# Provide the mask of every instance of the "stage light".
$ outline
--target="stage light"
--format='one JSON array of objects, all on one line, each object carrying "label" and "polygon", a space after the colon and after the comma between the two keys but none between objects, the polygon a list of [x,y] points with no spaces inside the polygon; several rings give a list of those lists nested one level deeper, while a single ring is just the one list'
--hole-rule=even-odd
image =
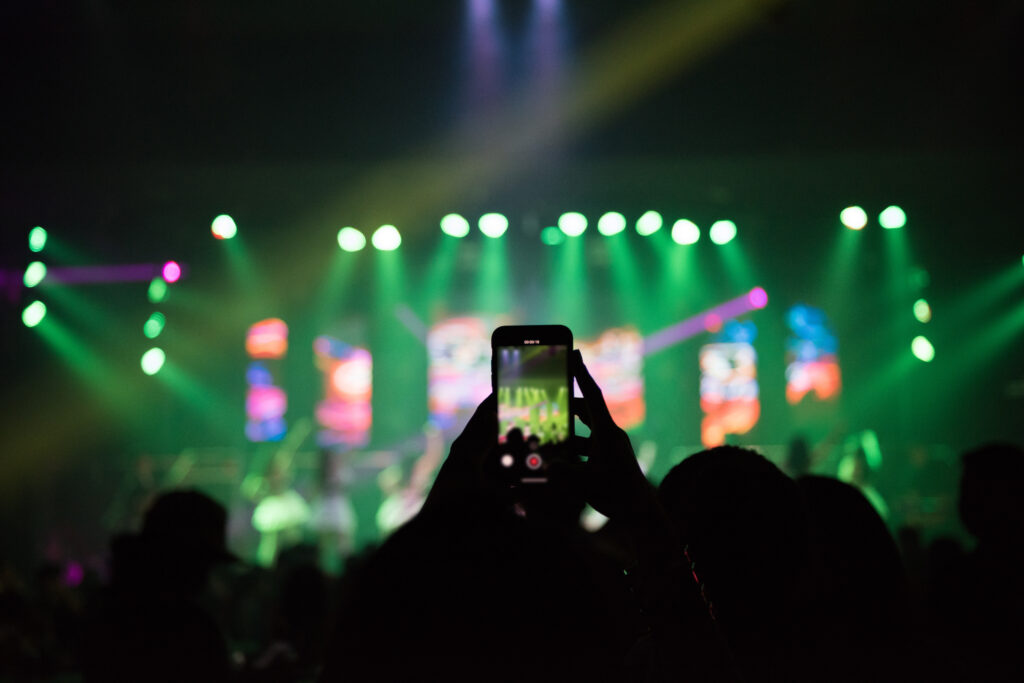
[{"label": "stage light", "polygon": [[36,326],[45,318],[47,311],[45,304],[37,300],[30,304],[23,310],[22,319],[25,326],[31,328]]},{"label": "stage light", "polygon": [[337,241],[341,249],[347,252],[354,252],[362,250],[366,244],[366,239],[362,232],[352,227],[344,227],[338,231]]},{"label": "stage light", "polygon": [[563,244],[566,238],[565,234],[561,229],[556,226],[548,226],[543,229],[540,234],[541,240],[544,244],[551,246]]},{"label": "stage light", "polygon": [[384,251],[392,251],[397,249],[401,244],[401,236],[397,228],[392,225],[381,225],[373,234],[371,240],[374,247],[379,250]]},{"label": "stage light", "polygon": [[765,308],[768,302],[768,297],[766,291],[760,287],[754,287],[749,294],[749,303],[756,309],[761,309]]},{"label": "stage light", "polygon": [[709,230],[709,235],[712,242],[718,245],[724,245],[730,242],[736,237],[737,231],[736,225],[732,221],[726,220],[719,220],[712,224]]},{"label": "stage light", "polygon": [[470,231],[470,224],[462,215],[453,213],[445,216],[441,219],[440,223],[441,231],[450,236],[457,238],[462,238],[468,235]]},{"label": "stage light", "polygon": [[39,261],[34,261],[29,264],[25,271],[23,279],[25,287],[30,288],[34,287],[43,281],[46,275],[47,271],[45,264]]},{"label": "stage light", "polygon": [[929,340],[923,336],[916,336],[912,343],[912,351],[915,357],[924,362],[931,362],[935,356],[935,351],[933,346]]},{"label": "stage light", "polygon": [[923,298],[917,300],[914,304],[913,309],[914,315],[917,320],[922,323],[928,323],[932,317],[932,311],[928,302]]},{"label": "stage light", "polygon": [[165,317],[161,312],[154,312],[144,324],[143,331],[145,336],[150,339],[154,339],[161,334],[166,322]]},{"label": "stage light", "polygon": [[224,240],[231,239],[237,235],[237,226],[234,220],[228,215],[223,214],[218,216],[211,222],[211,231],[214,237],[219,240]]},{"label": "stage light", "polygon": [[158,347],[154,347],[145,352],[142,357],[140,363],[142,369],[145,374],[151,376],[156,374],[164,365],[166,357],[164,351]]},{"label": "stage light", "polygon": [[180,265],[174,261],[167,261],[162,268],[162,275],[164,280],[169,284],[177,282],[180,279],[182,272]]},{"label": "stage light", "polygon": [[894,205],[888,207],[881,212],[879,216],[879,223],[883,228],[890,229],[898,229],[904,227],[906,223],[906,213],[899,207]]},{"label": "stage light", "polygon": [[148,289],[147,295],[150,302],[153,303],[160,303],[165,299],[168,291],[167,282],[161,277],[157,277],[152,280]]},{"label": "stage light", "polygon": [[605,236],[611,236],[622,232],[626,226],[626,219],[621,213],[615,212],[608,212],[601,216],[597,225],[598,232]]},{"label": "stage light", "polygon": [[662,228],[663,224],[663,219],[660,213],[650,210],[641,215],[636,224],[636,232],[642,236],[648,236],[653,234]]},{"label": "stage light", "polygon": [[586,229],[588,224],[586,217],[582,214],[577,212],[568,212],[561,215],[558,220],[558,228],[566,235],[572,237],[581,236]]},{"label": "stage light", "polygon": [[46,230],[39,226],[35,226],[29,233],[29,249],[33,252],[37,253],[42,251],[45,247],[48,238],[48,234]]},{"label": "stage light", "polygon": [[507,218],[503,214],[497,213],[488,213],[483,215],[479,218],[478,225],[481,232],[486,236],[492,238],[499,238],[507,231],[509,223]]},{"label": "stage light", "polygon": [[861,230],[867,225],[868,219],[866,212],[860,206],[850,206],[841,211],[840,216],[841,223],[846,227],[853,230]]},{"label": "stage light", "polygon": [[684,245],[691,245],[697,243],[700,237],[700,231],[697,225],[691,221],[686,219],[682,219],[675,222],[671,231],[671,237],[677,244]]}]

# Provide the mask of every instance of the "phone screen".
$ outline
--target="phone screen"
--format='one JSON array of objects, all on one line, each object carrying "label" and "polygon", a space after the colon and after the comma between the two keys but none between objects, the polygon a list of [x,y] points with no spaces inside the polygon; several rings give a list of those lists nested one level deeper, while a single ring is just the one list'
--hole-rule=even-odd
[{"label": "phone screen", "polygon": [[525,344],[495,347],[497,380],[497,395],[499,430],[498,435],[499,443],[522,440],[531,452],[541,447],[565,443],[569,437],[569,389],[567,380],[570,347],[566,345]]}]

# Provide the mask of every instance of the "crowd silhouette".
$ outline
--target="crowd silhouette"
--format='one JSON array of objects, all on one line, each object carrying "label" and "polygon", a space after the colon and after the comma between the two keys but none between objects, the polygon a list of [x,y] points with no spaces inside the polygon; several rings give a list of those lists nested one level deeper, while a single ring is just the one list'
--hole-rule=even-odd
[{"label": "crowd silhouette", "polygon": [[[339,579],[319,569],[317,547],[300,545],[282,551],[271,570],[246,565],[226,548],[226,509],[197,490],[166,491],[148,508],[139,531],[111,539],[109,581],[69,588],[56,567],[44,567],[27,583],[6,568],[0,574],[0,680],[165,681],[587,681],[713,681],[1024,680],[1018,648],[1024,640],[1024,451],[1011,444],[991,444],[963,455],[958,511],[976,543],[972,548],[946,536],[924,545],[918,529],[902,529],[895,540],[876,508],[855,485],[808,473],[809,449],[798,441],[786,473],[754,450],[725,445],[693,454],[672,468],[656,489],[643,476],[627,434],[615,424],[578,351],[572,367],[584,398],[573,400],[572,410],[590,429],[590,437],[575,437],[576,458],[551,463],[546,485],[511,484],[496,465],[497,420],[494,396],[483,401],[451,449],[420,512],[379,545],[349,558]],[[587,503],[609,519],[597,533],[583,531],[578,518]]]}]

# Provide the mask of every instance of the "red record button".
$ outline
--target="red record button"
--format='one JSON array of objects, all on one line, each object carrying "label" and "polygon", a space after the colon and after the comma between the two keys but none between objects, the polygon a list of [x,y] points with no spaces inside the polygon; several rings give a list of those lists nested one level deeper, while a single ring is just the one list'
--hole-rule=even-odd
[{"label": "red record button", "polygon": [[526,460],[526,464],[528,468],[532,470],[536,470],[540,468],[542,464],[542,460],[540,456],[534,453],[529,455]]}]

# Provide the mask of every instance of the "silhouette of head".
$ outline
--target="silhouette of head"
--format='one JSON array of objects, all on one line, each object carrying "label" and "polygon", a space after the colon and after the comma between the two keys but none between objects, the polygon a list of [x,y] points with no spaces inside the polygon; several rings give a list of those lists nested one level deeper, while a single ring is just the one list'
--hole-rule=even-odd
[{"label": "silhouette of head", "polygon": [[790,618],[791,610],[806,563],[807,543],[806,520],[801,498],[795,483],[762,455],[750,450],[733,446],[722,446],[695,454],[674,467],[660,484],[659,495],[665,508],[678,525],[689,547],[689,552],[725,633],[730,640],[759,638]]},{"label": "silhouette of head", "polygon": [[828,477],[804,476],[797,481],[808,509],[813,567],[810,583],[812,592],[810,604],[814,622],[810,627],[833,634],[837,628],[860,639],[880,639],[888,636],[905,614],[907,607],[907,581],[898,549],[882,519],[864,495],[854,486]]},{"label": "silhouette of head", "polygon": [[1012,544],[1020,545],[1024,540],[1024,450],[1015,445],[995,443],[983,446],[963,455],[959,505],[961,518],[968,531],[983,543]]},{"label": "silhouette of head", "polygon": [[141,533],[116,536],[111,543],[112,565],[112,578],[119,587],[129,590],[151,591],[155,590],[196,595],[204,587],[211,567],[218,562],[238,559],[226,549],[226,527],[227,515],[224,507],[204,494],[193,490],[178,490],[161,494],[145,513]]}]

